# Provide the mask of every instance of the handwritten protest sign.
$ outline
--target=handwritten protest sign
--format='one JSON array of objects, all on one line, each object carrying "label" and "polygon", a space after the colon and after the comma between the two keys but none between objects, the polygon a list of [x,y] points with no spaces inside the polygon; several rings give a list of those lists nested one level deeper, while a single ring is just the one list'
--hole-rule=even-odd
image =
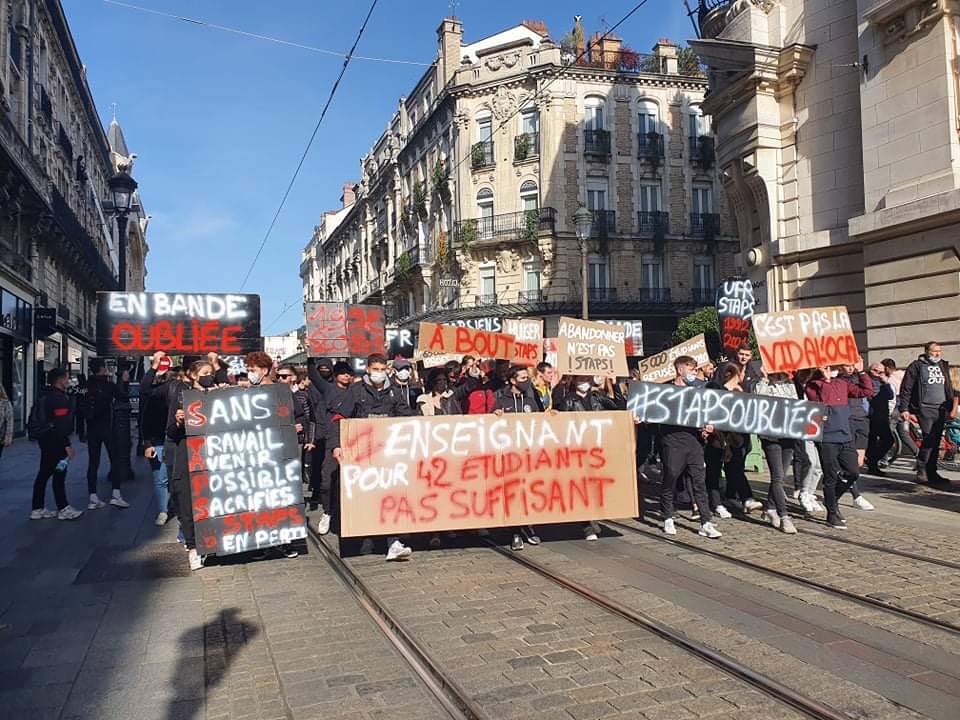
[{"label": "handwritten protest sign", "polygon": [[306,342],[308,355],[312,357],[362,357],[375,353],[383,353],[385,348],[384,312],[382,306],[372,305],[352,305],[340,303],[320,303],[308,302],[306,306]]},{"label": "handwritten protest sign", "polygon": [[633,420],[627,412],[496,415],[343,420],[341,427],[343,458],[340,468],[341,527],[343,537],[426,532],[632,517],[638,515]]},{"label": "handwritten protest sign", "polygon": [[408,329],[387,329],[385,332],[385,339],[387,347],[387,353],[389,358],[396,358],[401,357],[413,359],[416,345],[414,336],[412,331]]},{"label": "handwritten protest sign", "polygon": [[844,364],[855,364],[859,355],[846,306],[833,306],[824,308],[802,309],[754,315],[753,324],[764,369],[769,373]]},{"label": "handwritten protest sign", "polygon": [[716,302],[723,355],[729,359],[734,358],[738,350],[749,341],[751,322],[754,312],[755,300],[752,283],[749,279],[731,278],[724,281],[717,290]]},{"label": "handwritten protest sign", "polygon": [[624,340],[626,357],[638,357],[643,355],[643,329],[641,320],[595,320],[599,323],[623,327],[625,335]]},{"label": "handwritten protest sign", "polygon": [[613,326],[565,317],[560,317],[557,344],[557,370],[562,375],[594,375],[608,377],[626,376],[628,372],[624,343],[625,333],[622,326]]},{"label": "handwritten protest sign", "polygon": [[306,537],[301,478],[300,450],[294,425],[293,396],[288,386],[267,385],[254,388],[233,388],[208,392],[186,391],[183,398],[193,514],[199,551],[204,554],[226,555],[283,544]]},{"label": "handwritten protest sign", "polygon": [[543,359],[543,318],[504,318],[503,323],[503,332],[514,337],[517,342],[521,344],[522,352],[522,357],[516,360],[517,364],[521,364],[533,367]]},{"label": "handwritten protest sign", "polygon": [[698,428],[712,425],[718,430],[765,436],[817,441],[822,437],[822,427],[828,412],[826,406],[804,400],[796,400],[697,387],[684,387],[676,385],[633,381],[629,385],[627,406],[640,420],[649,423]]},{"label": "handwritten protest sign", "polygon": [[224,355],[243,354],[261,349],[262,343],[260,328],[260,297],[253,294],[156,293],[97,292],[97,352],[99,356],[144,355],[159,351],[174,355],[216,352]]},{"label": "handwritten protest sign", "polygon": [[449,355],[456,356],[471,355],[479,358],[504,359],[519,364],[536,364],[542,355],[542,343],[521,341],[510,335],[463,327],[422,322],[419,327],[418,350],[426,367],[433,367],[443,363],[436,363],[438,355]]},{"label": "handwritten protest sign", "polygon": [[654,355],[639,361],[638,365],[639,379],[645,382],[665,382],[673,379],[676,375],[674,365],[676,358],[686,355],[694,358],[699,368],[710,362],[704,335],[700,334],[680,344]]},{"label": "handwritten protest sign", "polygon": [[558,353],[557,346],[557,338],[544,338],[543,342],[544,354],[544,361],[550,364],[552,368],[557,368],[557,357]]}]

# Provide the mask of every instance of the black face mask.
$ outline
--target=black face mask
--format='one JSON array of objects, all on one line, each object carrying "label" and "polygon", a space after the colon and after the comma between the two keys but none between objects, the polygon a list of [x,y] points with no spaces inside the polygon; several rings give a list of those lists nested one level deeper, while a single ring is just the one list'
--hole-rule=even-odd
[{"label": "black face mask", "polygon": [[329,379],[332,375],[332,370],[322,367],[317,371],[321,377],[325,379]]},{"label": "black face mask", "polygon": [[528,379],[527,381],[521,381],[516,383],[517,389],[524,393],[529,391],[531,387],[531,383]]},{"label": "black face mask", "polygon": [[201,388],[207,389],[212,388],[215,384],[215,379],[213,375],[208,375],[204,376],[200,376],[198,379],[198,383]]},{"label": "black face mask", "polygon": [[442,394],[446,392],[448,388],[448,384],[443,381],[439,381],[434,384],[434,392],[437,394]]}]

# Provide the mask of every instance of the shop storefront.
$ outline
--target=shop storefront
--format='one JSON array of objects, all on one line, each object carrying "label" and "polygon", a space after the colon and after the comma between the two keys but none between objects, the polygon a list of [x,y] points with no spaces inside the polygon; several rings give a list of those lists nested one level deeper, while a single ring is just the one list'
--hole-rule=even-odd
[{"label": "shop storefront", "polygon": [[4,287],[0,293],[0,380],[13,407],[14,431],[17,436],[23,434],[28,410],[27,399],[30,395],[32,375],[31,369],[32,357],[32,319],[33,303],[16,293]]}]

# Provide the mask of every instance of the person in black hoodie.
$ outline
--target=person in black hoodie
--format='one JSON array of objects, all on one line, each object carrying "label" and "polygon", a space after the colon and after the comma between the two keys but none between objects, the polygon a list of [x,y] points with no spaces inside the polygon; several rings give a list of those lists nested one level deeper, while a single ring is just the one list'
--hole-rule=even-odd
[{"label": "person in black hoodie", "polygon": [[300,389],[300,376],[295,366],[287,363],[279,366],[277,370],[277,379],[280,384],[285,384],[289,386],[293,394],[295,427],[301,452],[302,481],[312,484],[313,458],[313,452],[315,448],[315,434],[316,424],[312,404],[307,393]]},{"label": "person in black hoodie", "polygon": [[942,358],[942,349],[939,343],[930,342],[925,345],[923,354],[908,366],[901,383],[897,409],[905,422],[915,417],[921,429],[923,441],[917,455],[916,482],[934,485],[949,485],[949,481],[938,474],[939,449],[946,419],[956,418],[958,406],[949,372],[949,364]]},{"label": "person in black hoodie", "polygon": [[[412,368],[408,359],[398,358],[393,362],[395,390],[398,397],[398,410],[401,416],[414,416],[418,414],[418,406],[417,401],[424,389],[417,383],[412,382]],[[459,368],[457,374],[459,375]]]},{"label": "person in black hoodie", "polygon": [[165,453],[166,431],[170,399],[170,373],[168,368],[160,369],[160,363],[167,354],[160,351],[151,356],[151,367],[143,375],[140,385],[141,401],[140,422],[144,446],[144,456],[150,463],[154,484],[154,492],[158,510],[155,525],[159,527],[165,525],[169,517],[170,492],[168,466],[165,462]]},{"label": "person in black hoodie", "polygon": [[[74,457],[70,436],[74,429],[73,404],[65,392],[68,379],[68,372],[61,368],[55,368],[48,373],[48,388],[35,402],[42,404],[38,411],[45,427],[37,439],[41,453],[39,466],[33,489],[31,520],[51,519],[55,517],[60,520],[74,520],[83,514],[69,505],[66,497],[65,484],[68,460]],[[57,512],[44,508],[47,482],[53,475],[53,489]]]},{"label": "person in black hoodie", "polygon": [[[102,359],[92,359],[89,366],[91,374],[88,380],[86,396],[84,400],[84,413],[87,424],[88,463],[87,472],[87,483],[89,496],[88,509],[92,510],[102,508],[106,505],[100,499],[97,492],[97,482],[102,448],[106,447],[108,457],[113,465],[114,444],[112,440],[113,405],[117,401],[124,401],[128,399],[128,373],[124,370],[118,383],[111,382],[108,378],[106,365]],[[121,478],[115,473],[111,473],[112,496],[109,502],[112,506],[122,509],[128,508],[129,504],[122,497],[119,486]]]},{"label": "person in black hoodie", "polygon": [[313,477],[313,494],[310,502],[315,502],[320,513],[317,525],[318,534],[324,535],[329,532],[334,508],[333,490],[339,475],[339,464],[333,454],[335,433],[339,429],[334,427],[334,417],[355,379],[354,373],[350,365],[344,362],[338,362],[330,368],[334,381],[328,382],[311,367],[310,372],[312,383],[311,388],[321,387],[323,391],[321,409],[316,412],[317,429],[315,440],[318,448],[322,447],[323,451],[319,463],[319,474],[315,471]]}]

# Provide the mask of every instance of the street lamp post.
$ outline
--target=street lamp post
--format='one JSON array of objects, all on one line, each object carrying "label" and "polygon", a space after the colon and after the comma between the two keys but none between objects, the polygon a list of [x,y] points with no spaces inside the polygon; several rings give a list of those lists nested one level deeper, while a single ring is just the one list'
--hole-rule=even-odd
[{"label": "street lamp post", "polygon": [[573,217],[576,234],[579,242],[581,257],[582,289],[582,319],[587,320],[589,309],[589,292],[587,243],[591,233],[593,221],[593,213],[581,203]]},{"label": "street lamp post", "polygon": [[131,208],[133,196],[138,184],[126,171],[122,170],[109,179],[108,185],[112,195],[113,209],[116,214],[118,230],[118,288],[121,292],[126,290],[127,280],[127,246],[126,231],[128,219],[128,214]]}]

